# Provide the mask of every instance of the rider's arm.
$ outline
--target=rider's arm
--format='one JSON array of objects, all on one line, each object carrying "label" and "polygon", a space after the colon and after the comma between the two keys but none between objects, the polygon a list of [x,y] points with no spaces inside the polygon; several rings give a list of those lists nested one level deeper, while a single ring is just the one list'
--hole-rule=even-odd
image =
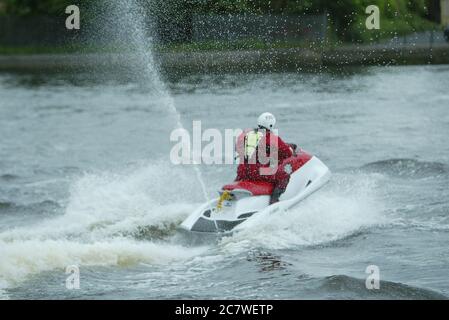
[{"label": "rider's arm", "polygon": [[290,146],[283,141],[279,136],[278,138],[278,156],[280,161],[282,161],[292,156],[293,154],[293,152]]}]

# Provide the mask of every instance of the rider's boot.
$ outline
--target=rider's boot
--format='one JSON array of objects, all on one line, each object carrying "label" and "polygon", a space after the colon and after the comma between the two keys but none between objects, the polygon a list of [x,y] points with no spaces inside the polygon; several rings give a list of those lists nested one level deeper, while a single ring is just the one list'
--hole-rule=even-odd
[{"label": "rider's boot", "polygon": [[271,195],[270,201],[270,205],[271,204],[278,202],[281,195],[285,190],[286,189],[280,189],[282,188],[275,187]]}]

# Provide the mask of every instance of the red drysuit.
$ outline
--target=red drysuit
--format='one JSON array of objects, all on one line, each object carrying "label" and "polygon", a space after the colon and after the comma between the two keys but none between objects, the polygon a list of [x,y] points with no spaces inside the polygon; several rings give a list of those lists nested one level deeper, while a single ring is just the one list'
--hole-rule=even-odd
[{"label": "red drysuit", "polygon": [[[236,148],[240,158],[240,163],[237,170],[237,176],[236,181],[246,180],[255,181],[263,181],[272,183],[275,187],[284,191],[289,181],[289,175],[281,164],[287,159],[293,155],[292,148],[279,137],[269,130],[261,129],[247,129],[238,138]],[[260,139],[255,151],[249,158],[245,150],[245,144],[247,140],[247,135],[252,132],[260,132],[264,135]],[[267,168],[264,169],[272,172],[261,172],[260,168]],[[270,170],[270,164],[269,158],[274,166],[271,166],[272,170]]]}]

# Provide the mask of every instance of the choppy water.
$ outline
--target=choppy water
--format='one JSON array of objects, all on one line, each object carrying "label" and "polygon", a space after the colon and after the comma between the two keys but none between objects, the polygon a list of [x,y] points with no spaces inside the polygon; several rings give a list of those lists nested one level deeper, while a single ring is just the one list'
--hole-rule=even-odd
[{"label": "choppy water", "polygon": [[[192,166],[172,166],[169,161],[169,134],[176,125],[172,111],[167,110],[166,97],[132,80],[98,79],[90,73],[72,74],[26,74],[0,73],[0,290],[2,298],[36,299],[235,298],[374,298],[413,299],[440,298],[449,295],[449,94],[449,66],[418,66],[414,67],[375,67],[336,73],[298,74],[196,75],[172,78],[167,85],[184,126],[189,130],[192,120],[201,120],[203,128],[244,128],[252,125],[260,111],[271,111],[277,116],[281,136],[316,154],[330,167],[334,174],[329,184],[292,210],[255,223],[249,229],[221,239],[192,239],[177,232],[177,226],[205,198]],[[222,184],[234,178],[235,166],[201,166],[208,195],[213,196]],[[65,288],[65,267],[78,264],[81,274],[79,291]],[[367,265],[376,265],[380,268],[381,290],[367,290],[365,286]]]}]

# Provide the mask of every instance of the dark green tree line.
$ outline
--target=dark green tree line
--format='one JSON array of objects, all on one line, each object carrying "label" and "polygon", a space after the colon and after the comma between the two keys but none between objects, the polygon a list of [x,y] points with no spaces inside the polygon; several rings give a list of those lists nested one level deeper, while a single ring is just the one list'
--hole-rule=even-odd
[{"label": "dark green tree line", "polygon": [[[331,25],[331,31],[343,40],[365,40],[373,35],[379,37],[388,33],[396,32],[400,34],[429,28],[432,24],[426,19],[429,15],[428,4],[436,0],[270,0],[137,0],[145,6],[161,22],[166,33],[170,34],[170,27],[176,27],[180,29],[185,28],[188,34],[189,22],[193,14],[239,14],[243,13],[264,14],[328,14]],[[71,4],[76,4],[87,9],[93,3],[106,0],[0,0],[0,8],[3,8],[4,14],[24,16],[31,15],[63,15],[65,7]],[[366,18],[365,7],[374,4],[380,7],[382,18],[382,32],[367,33],[364,24]],[[111,1],[127,1],[125,0],[107,0]]]}]

